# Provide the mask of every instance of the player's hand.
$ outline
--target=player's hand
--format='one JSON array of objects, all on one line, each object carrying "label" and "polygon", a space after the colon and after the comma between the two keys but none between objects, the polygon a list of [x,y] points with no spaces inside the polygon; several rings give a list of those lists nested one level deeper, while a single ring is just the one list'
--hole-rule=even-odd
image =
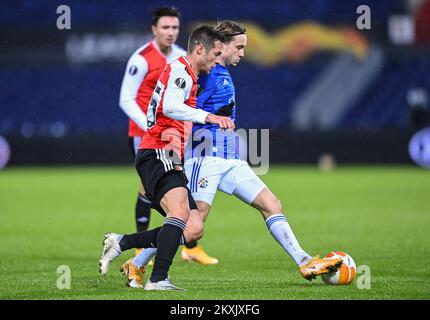
[{"label": "player's hand", "polygon": [[228,129],[233,130],[235,127],[235,125],[231,118],[227,117],[210,114],[206,117],[206,121],[207,123],[218,124],[220,128],[224,129]]}]

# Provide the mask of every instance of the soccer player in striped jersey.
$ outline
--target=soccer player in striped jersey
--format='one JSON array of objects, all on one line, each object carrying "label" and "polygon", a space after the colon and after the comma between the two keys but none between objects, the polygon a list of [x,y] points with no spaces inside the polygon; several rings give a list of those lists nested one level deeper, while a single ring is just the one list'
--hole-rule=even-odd
[{"label": "soccer player in striped jersey", "polygon": [[235,125],[230,118],[212,114],[196,108],[197,76],[202,73],[209,73],[214,66],[216,57],[221,54],[223,38],[211,26],[203,26],[194,30],[189,37],[187,55],[176,60],[165,67],[152,94],[147,111],[147,131],[145,131],[136,156],[136,167],[142,182],[145,193],[151,201],[161,207],[159,211],[167,216],[162,227],[127,235],[114,233],[106,233],[103,243],[103,248],[99,263],[101,275],[106,275],[112,261],[124,251],[134,248],[157,248],[154,266],[151,275],[144,288],[146,290],[182,290],[171,283],[168,274],[179,245],[199,239],[203,231],[203,224],[195,203],[187,186],[187,179],[183,169],[183,160],[184,146],[189,135],[192,123],[217,123],[220,128],[233,129]]},{"label": "soccer player in striped jersey", "polygon": [[[121,88],[119,105],[129,118],[129,146],[134,158],[136,155],[138,146],[147,128],[147,120],[146,116],[150,99],[158,79],[166,65],[181,57],[186,55],[186,51],[175,44],[179,33],[180,25],[180,13],[175,7],[160,7],[153,12],[152,25],[153,40],[138,48],[131,56],[128,61]],[[142,185],[140,185],[135,206],[135,216],[137,232],[148,230],[150,219],[151,202],[145,197]],[[219,260],[208,255],[201,246],[195,241],[186,244],[182,250],[182,255],[185,260],[193,260],[203,264],[217,264]],[[122,272],[128,276],[128,285],[132,287],[140,286],[145,268],[138,268],[129,260],[122,267]],[[136,249],[136,257],[142,249]]]},{"label": "soccer player in striped jersey", "polygon": [[[193,127],[193,136],[188,141],[190,147],[186,156],[185,169],[189,182],[188,186],[204,220],[208,215],[217,190],[233,195],[260,211],[271,234],[289,256],[294,260],[302,276],[309,281],[319,275],[337,270],[342,263],[342,259],[321,259],[317,257],[313,257],[301,248],[283,212],[281,203],[265,184],[254,172],[246,162],[239,159],[236,135],[234,130],[226,131],[222,129],[216,124],[202,124],[196,123]],[[197,100],[197,108],[213,114],[230,117],[234,122],[237,109],[234,84],[228,68],[236,66],[244,56],[247,39],[245,27],[231,21],[226,21],[219,24],[216,29],[224,38],[224,48],[222,53],[217,59],[217,64],[209,75],[202,75],[198,81],[202,91]]]}]

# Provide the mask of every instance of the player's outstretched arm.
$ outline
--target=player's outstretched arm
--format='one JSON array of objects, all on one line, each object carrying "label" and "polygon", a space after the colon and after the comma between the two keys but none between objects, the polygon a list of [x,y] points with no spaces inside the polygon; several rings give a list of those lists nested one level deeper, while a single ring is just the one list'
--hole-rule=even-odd
[{"label": "player's outstretched arm", "polygon": [[184,103],[185,99],[185,93],[183,90],[174,88],[166,88],[164,96],[163,114],[168,117],[176,120],[187,121],[191,121],[196,123],[200,123],[204,124],[207,116],[209,113],[200,109],[196,109],[189,106]]},{"label": "player's outstretched arm", "polygon": [[169,88],[165,91],[163,113],[168,117],[175,119],[175,120],[190,121],[203,124],[208,123],[218,124],[220,128],[227,129],[234,129],[235,126],[233,121],[228,117],[220,116],[212,114],[200,109],[196,109],[191,107],[187,105],[182,102],[185,98],[185,94],[183,90],[179,90],[174,88]]},{"label": "player's outstretched arm", "polygon": [[190,121],[203,124],[210,123],[218,124],[222,129],[234,129],[234,122],[228,117],[213,115],[201,109],[198,109],[191,107],[184,103],[190,93],[193,83],[191,78],[187,73],[182,70],[174,71],[171,74],[164,93],[164,99],[163,112],[165,116],[178,120],[185,121]]}]

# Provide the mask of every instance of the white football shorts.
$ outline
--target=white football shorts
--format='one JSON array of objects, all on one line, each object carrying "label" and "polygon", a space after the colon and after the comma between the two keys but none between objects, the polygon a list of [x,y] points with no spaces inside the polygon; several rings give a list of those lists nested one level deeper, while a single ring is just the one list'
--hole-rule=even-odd
[{"label": "white football shorts", "polygon": [[218,189],[230,195],[233,194],[248,204],[252,204],[257,196],[266,186],[262,180],[256,175],[247,162],[239,159],[226,159],[218,157],[208,157],[194,158],[188,159],[184,165],[185,170],[188,180],[188,186],[195,201],[203,201],[211,205]]}]

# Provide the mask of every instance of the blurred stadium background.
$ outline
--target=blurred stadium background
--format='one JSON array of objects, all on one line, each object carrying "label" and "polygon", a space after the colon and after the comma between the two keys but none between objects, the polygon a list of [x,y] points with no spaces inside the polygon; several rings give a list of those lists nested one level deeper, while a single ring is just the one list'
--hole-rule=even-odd
[{"label": "blurred stadium background", "polygon": [[[185,47],[188,33],[197,23],[231,19],[243,22],[248,29],[248,47],[245,60],[233,71],[239,108],[238,128],[271,128],[270,163],[315,163],[322,154],[331,154],[340,163],[413,163],[407,151],[410,138],[418,130],[429,125],[430,55],[430,0],[383,0],[379,1],[333,0],[287,1],[185,1],[169,1],[183,12],[179,44]],[[150,12],[164,1],[72,1],[60,2],[41,0],[37,1],[2,1],[0,5],[0,84],[0,135],[6,139],[11,148],[9,165],[124,164],[131,163],[126,144],[127,119],[118,106],[118,96],[126,61],[131,53],[150,38]],[[62,4],[69,5],[71,10],[71,30],[57,30],[57,7]],[[357,30],[356,23],[358,17],[357,8],[364,3],[371,8],[371,30]],[[429,160],[428,143],[418,147],[418,157]],[[9,154],[1,147],[3,163]]]},{"label": "blurred stadium background", "polygon": [[[163,294],[146,295],[124,288],[121,274],[114,271],[102,280],[96,271],[101,239],[105,231],[130,232],[134,230],[134,204],[138,180],[127,144],[127,118],[118,105],[120,87],[127,59],[134,50],[150,39],[150,12],[161,4],[174,5],[182,11],[182,29],[178,43],[185,47],[188,34],[196,24],[228,19],[240,21],[247,27],[248,43],[245,59],[232,72],[236,87],[239,128],[270,128],[270,163],[275,164],[262,178],[282,201],[288,217],[303,247],[316,255],[338,250],[349,252],[358,265],[370,265],[372,272],[372,290],[360,290],[354,285],[342,288],[325,286],[321,281],[309,283],[300,278],[294,265],[273,242],[256,211],[223,194],[218,195],[202,241],[209,253],[220,259],[220,264],[209,268],[177,261],[172,269],[172,276],[178,285],[190,289],[185,293],[169,295],[169,299],[428,299],[430,295],[430,266],[422,262],[430,255],[428,194],[430,189],[429,171],[416,166],[430,167],[430,83],[430,0],[323,0],[289,1],[285,0],[213,1],[61,1],[41,0],[35,1],[1,0],[0,8],[0,168],[0,214],[0,283],[5,284],[0,291],[0,299],[167,299]],[[72,290],[58,290],[57,267],[61,265],[70,266],[73,275]],[[57,30],[57,7],[64,4],[71,8],[71,30]],[[371,8],[371,30],[357,30],[358,6],[365,4]],[[317,162],[329,170],[336,161],[341,166],[329,174],[316,169]],[[162,218],[154,213],[150,225],[159,226]],[[113,270],[117,270],[121,262],[116,260]]]}]

